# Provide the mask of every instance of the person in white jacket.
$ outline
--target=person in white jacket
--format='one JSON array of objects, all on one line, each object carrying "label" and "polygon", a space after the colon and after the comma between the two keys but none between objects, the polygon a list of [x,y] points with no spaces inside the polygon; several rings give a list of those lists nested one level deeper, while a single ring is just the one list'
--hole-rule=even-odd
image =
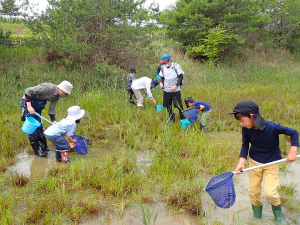
[{"label": "person in white jacket", "polygon": [[143,107],[143,97],[141,93],[141,90],[146,90],[146,93],[150,100],[156,105],[156,101],[153,97],[152,92],[151,94],[151,89],[156,87],[159,83],[159,81],[155,79],[153,79],[146,77],[142,77],[133,81],[131,87],[137,99],[137,106],[139,107]]}]

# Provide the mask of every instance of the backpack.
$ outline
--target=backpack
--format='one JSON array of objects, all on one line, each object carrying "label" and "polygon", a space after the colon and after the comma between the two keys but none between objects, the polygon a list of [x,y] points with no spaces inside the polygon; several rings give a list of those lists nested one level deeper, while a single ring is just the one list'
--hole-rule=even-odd
[{"label": "backpack", "polygon": [[[173,64],[172,69],[174,69],[177,75],[178,77],[179,75],[177,69],[176,70],[177,63],[172,62],[174,63]],[[164,67],[160,67],[160,69],[164,77],[164,70],[163,72],[164,68],[163,70]],[[180,86],[182,86],[183,85],[181,81]]]}]

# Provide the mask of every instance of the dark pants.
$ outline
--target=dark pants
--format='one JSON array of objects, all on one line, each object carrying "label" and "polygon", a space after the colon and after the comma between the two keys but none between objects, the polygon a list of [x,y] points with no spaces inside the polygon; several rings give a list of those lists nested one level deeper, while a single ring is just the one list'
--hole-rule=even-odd
[{"label": "dark pants", "polygon": [[[34,133],[29,135],[30,136],[35,136],[38,134],[43,133],[43,126],[41,122],[41,118],[39,116],[32,114],[28,114],[26,102],[24,99],[21,99],[20,105],[21,107],[22,113],[21,120],[24,121],[25,121],[26,117],[31,117],[35,119],[41,123],[41,126],[36,129]],[[31,105],[37,113],[41,115],[43,109],[44,109],[47,102],[48,101],[40,100],[39,100],[33,96],[32,98],[31,96]]]},{"label": "dark pants", "polygon": [[136,98],[134,93],[132,89],[127,89],[127,91],[129,95],[129,101],[130,103],[134,103],[135,98]]},{"label": "dark pants", "polygon": [[173,114],[172,107],[172,102],[174,106],[175,107],[179,109],[180,120],[181,119],[185,119],[185,117],[183,113],[182,114],[183,108],[181,96],[181,92],[179,91],[177,92],[164,92],[163,97],[163,106],[166,107],[169,115],[174,120],[175,118]]}]

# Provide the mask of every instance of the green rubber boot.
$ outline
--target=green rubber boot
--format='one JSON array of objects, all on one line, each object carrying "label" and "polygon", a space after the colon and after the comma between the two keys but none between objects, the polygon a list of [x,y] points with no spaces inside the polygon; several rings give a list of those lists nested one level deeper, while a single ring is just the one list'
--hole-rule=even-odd
[{"label": "green rubber boot", "polygon": [[254,215],[253,217],[257,219],[261,219],[262,217],[262,215],[263,205],[258,206],[252,205],[252,207]]},{"label": "green rubber boot", "polygon": [[272,205],[272,210],[274,214],[276,221],[286,221],[283,214],[282,213],[281,208],[281,204],[277,206]]}]

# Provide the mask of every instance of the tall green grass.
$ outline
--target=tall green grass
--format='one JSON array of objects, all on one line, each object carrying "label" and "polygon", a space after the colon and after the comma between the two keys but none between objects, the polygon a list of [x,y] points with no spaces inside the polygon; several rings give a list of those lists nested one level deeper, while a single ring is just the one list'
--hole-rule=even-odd
[{"label": "tall green grass", "polygon": [[[208,178],[221,173],[233,170],[236,165],[241,142],[240,125],[228,114],[239,100],[249,99],[258,103],[265,118],[299,130],[300,126],[297,122],[300,112],[297,102],[300,91],[298,84],[300,80],[299,73],[299,63],[290,56],[247,55],[247,59],[225,63],[209,69],[199,62],[190,59],[182,53],[176,44],[158,42],[153,47],[157,51],[145,68],[141,66],[137,77],[147,76],[155,78],[157,66],[153,59],[157,57],[157,63],[162,54],[169,53],[175,62],[179,63],[185,72],[182,90],[182,98],[191,96],[196,100],[207,101],[214,108],[211,117],[219,123],[208,122],[213,130],[202,134],[197,123],[189,130],[182,130],[177,109],[175,109],[176,123],[171,126],[166,126],[166,111],[156,112],[152,102],[145,99],[145,109],[139,109],[128,103],[125,85],[121,79],[128,73],[116,67],[109,68],[111,76],[105,76],[102,70],[93,70],[85,67],[80,71],[47,62],[39,50],[30,48],[0,49],[0,68],[2,72],[0,113],[1,119],[0,134],[0,168],[3,173],[0,176],[0,212],[1,224],[16,224],[29,223],[58,224],[79,223],[116,208],[122,212],[130,205],[137,203],[153,203],[161,201],[202,217],[202,207],[199,197]],[[77,158],[75,152],[70,153],[71,164],[67,165],[53,163],[53,168],[43,177],[31,177],[27,180],[21,177],[7,176],[4,172],[8,166],[15,162],[16,155],[26,147],[32,155],[27,136],[21,131],[20,110],[19,102],[26,88],[44,82],[59,83],[63,80],[68,80],[75,86],[71,95],[59,101],[56,111],[57,121],[67,116],[67,108],[76,104],[87,111],[74,133],[91,138],[89,151],[101,155],[104,150],[111,152],[107,158]],[[151,163],[142,169],[137,163],[137,158],[144,154],[151,155]],[[156,89],[152,92],[158,104],[162,104],[162,90]],[[285,138],[280,138],[283,154],[288,151],[289,143]],[[150,209],[144,208],[144,219],[153,219],[153,215],[146,214]],[[47,118],[48,104],[42,115]]]}]

